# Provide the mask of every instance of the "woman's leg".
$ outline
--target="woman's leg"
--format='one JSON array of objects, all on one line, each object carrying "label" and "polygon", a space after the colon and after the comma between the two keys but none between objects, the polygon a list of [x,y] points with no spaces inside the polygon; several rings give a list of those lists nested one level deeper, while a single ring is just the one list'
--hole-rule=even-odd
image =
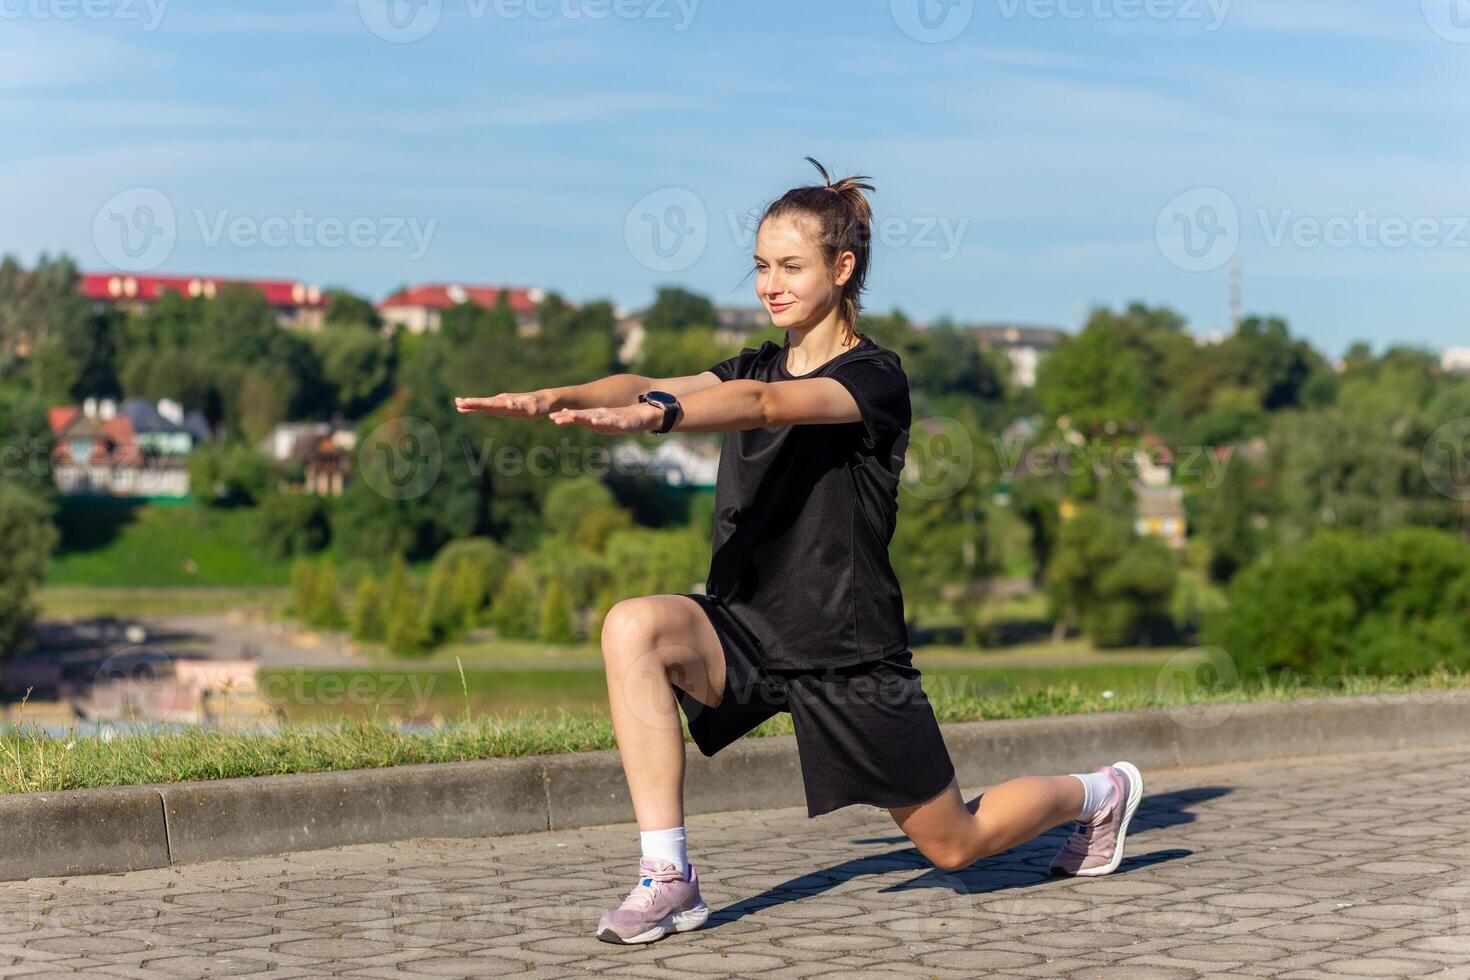
[{"label": "woman's leg", "polygon": [[1078,817],[1084,805],[1083,782],[1069,775],[1021,777],[999,784],[967,803],[961,795],[956,777],[940,795],[919,805],[890,809],[890,816],[928,859],[945,871],[959,870],[982,858],[1007,850]]},{"label": "woman's leg", "polygon": [[682,826],[685,749],[674,685],[713,707],[725,684],[724,652],[710,619],[693,599],[678,595],[657,595],[625,600],[614,605],[605,617],[601,637],[612,722],[639,829],[643,832]]}]

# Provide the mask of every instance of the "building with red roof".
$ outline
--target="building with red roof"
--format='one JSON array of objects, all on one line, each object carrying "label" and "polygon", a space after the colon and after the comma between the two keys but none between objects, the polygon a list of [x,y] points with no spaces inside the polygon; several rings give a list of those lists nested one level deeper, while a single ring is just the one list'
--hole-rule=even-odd
[{"label": "building with red roof", "polygon": [[67,495],[182,498],[190,491],[187,456],[198,442],[209,437],[207,424],[199,413],[183,416],[176,403],[164,399],[157,408],[143,399],[130,399],[120,407],[111,399],[87,398],[82,406],[71,405],[48,408],[47,415],[53,442],[50,457],[52,477],[60,492]]},{"label": "building with red roof", "polygon": [[439,331],[443,313],[461,304],[470,303],[486,309],[495,309],[503,292],[517,322],[520,335],[535,334],[539,328],[537,309],[547,296],[542,289],[527,287],[460,285],[456,284],[419,284],[404,287],[378,304],[377,309],[385,324],[394,328],[402,328],[416,334]]},{"label": "building with red roof", "polygon": [[85,297],[100,305],[113,305],[142,311],[158,302],[166,293],[173,292],[187,298],[213,298],[221,286],[244,285],[256,289],[276,311],[282,327],[315,331],[322,328],[328,299],[319,287],[291,280],[233,279],[198,276],[140,275],[119,273],[81,273],[80,289]]}]

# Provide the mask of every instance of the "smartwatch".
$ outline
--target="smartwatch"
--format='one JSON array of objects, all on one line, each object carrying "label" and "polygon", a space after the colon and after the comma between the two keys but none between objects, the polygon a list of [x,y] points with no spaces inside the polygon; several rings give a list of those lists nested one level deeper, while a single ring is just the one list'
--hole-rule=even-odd
[{"label": "smartwatch", "polygon": [[663,424],[652,432],[659,434],[668,433],[676,421],[681,409],[676,396],[668,392],[654,390],[639,395],[638,402],[660,405],[664,411]]}]

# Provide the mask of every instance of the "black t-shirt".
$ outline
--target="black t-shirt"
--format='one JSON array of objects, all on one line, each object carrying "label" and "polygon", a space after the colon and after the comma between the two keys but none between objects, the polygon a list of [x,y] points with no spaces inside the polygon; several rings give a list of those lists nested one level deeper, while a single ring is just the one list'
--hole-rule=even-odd
[{"label": "black t-shirt", "polygon": [[908,383],[898,355],[865,337],[807,375],[792,375],[785,364],[789,346],[767,341],[709,368],[723,381],[745,379],[774,382],[830,376],[848,388],[862,413],[862,422],[788,425],[724,432],[716,489],[712,561],[705,592],[718,597],[759,642],[761,662],[775,670],[849,665],[887,657],[908,649],[902,594],[886,553],[896,525],[898,484],[909,437],[911,414]]}]

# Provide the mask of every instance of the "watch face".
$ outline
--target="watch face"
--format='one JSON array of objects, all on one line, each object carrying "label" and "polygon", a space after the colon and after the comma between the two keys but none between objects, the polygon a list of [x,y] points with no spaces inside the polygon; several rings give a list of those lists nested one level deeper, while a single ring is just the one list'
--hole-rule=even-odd
[{"label": "watch face", "polygon": [[667,392],[659,391],[649,391],[646,396],[648,400],[666,406],[674,403],[675,399],[673,395]]}]

